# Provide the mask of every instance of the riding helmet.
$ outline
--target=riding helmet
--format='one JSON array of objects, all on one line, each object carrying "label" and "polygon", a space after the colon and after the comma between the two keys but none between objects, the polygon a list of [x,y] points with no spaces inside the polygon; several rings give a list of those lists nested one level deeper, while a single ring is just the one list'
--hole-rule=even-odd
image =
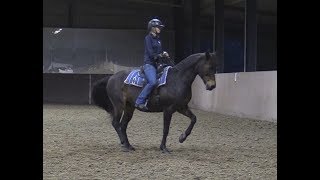
[{"label": "riding helmet", "polygon": [[158,19],[151,19],[148,23],[148,31],[152,30],[151,29],[151,27],[156,27],[163,28],[164,26],[160,20]]}]

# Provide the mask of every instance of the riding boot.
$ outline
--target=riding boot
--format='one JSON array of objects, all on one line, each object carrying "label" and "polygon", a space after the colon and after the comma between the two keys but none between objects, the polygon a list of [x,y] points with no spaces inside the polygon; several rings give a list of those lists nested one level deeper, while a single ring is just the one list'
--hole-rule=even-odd
[{"label": "riding boot", "polygon": [[141,111],[147,112],[148,111],[147,104],[148,100],[145,100],[147,101],[143,104],[135,104],[135,108],[136,108]]}]

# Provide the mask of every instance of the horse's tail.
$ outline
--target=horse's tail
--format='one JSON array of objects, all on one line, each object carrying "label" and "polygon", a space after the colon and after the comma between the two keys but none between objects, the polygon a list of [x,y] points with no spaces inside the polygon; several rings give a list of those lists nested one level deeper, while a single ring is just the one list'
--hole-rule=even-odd
[{"label": "horse's tail", "polygon": [[110,77],[111,76],[108,76],[98,81],[93,84],[92,95],[92,97],[94,104],[101,108],[105,110],[112,115],[113,113],[113,107],[111,102],[108,96],[107,88],[107,84]]}]

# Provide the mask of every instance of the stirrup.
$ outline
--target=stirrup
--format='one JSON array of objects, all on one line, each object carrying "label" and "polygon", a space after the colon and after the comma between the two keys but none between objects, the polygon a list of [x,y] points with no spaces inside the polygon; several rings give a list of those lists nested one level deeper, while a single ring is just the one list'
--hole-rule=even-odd
[{"label": "stirrup", "polygon": [[141,111],[145,111],[144,112],[148,111],[148,109],[145,104],[138,104],[140,105],[136,104],[135,107],[136,108]]}]

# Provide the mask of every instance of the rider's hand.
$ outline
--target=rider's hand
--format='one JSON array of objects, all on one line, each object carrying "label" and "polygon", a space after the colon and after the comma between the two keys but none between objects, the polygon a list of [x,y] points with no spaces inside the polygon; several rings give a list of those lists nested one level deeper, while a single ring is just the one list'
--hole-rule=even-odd
[{"label": "rider's hand", "polygon": [[165,57],[169,57],[169,55],[165,50],[163,53],[164,58]]}]

